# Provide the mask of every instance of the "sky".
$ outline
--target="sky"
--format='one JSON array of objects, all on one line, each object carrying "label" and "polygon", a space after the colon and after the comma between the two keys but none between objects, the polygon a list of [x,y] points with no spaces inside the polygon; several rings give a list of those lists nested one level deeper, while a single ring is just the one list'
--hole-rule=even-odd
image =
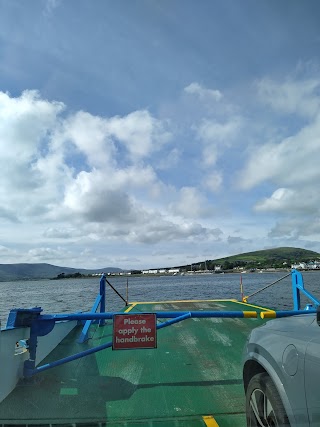
[{"label": "sky", "polygon": [[91,269],[109,267],[132,269],[171,267],[257,250],[288,246],[320,251],[320,5],[319,1],[281,0],[71,0],[0,0],[0,263],[42,263]]}]

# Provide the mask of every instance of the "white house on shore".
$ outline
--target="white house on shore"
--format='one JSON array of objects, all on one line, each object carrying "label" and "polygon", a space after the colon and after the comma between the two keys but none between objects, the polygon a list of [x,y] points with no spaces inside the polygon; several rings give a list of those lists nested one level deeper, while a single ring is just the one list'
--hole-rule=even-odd
[{"label": "white house on shore", "polygon": [[180,269],[178,268],[172,268],[168,270],[168,273],[175,274],[175,273],[179,273],[180,271]]},{"label": "white house on shore", "polygon": [[150,269],[148,270],[142,270],[142,274],[157,274],[158,272],[158,270],[156,269]]},{"label": "white house on shore", "polygon": [[294,269],[304,269],[302,270],[310,269],[308,270],[320,269],[320,262],[318,261],[311,261],[307,263],[303,262],[298,263],[291,265],[291,268]]},{"label": "white house on shore", "polygon": [[169,269],[156,269],[142,270],[142,274],[155,274],[159,273],[160,274],[165,274],[167,273],[172,274],[176,274],[180,272],[180,269],[178,268],[173,268]]}]

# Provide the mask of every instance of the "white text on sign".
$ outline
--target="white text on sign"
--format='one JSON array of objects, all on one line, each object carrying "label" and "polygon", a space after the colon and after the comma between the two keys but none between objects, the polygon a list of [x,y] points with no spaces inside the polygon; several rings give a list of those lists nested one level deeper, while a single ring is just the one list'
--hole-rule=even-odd
[{"label": "white text on sign", "polygon": [[156,348],[156,314],[120,314],[114,316],[113,331],[113,349],[124,349],[147,348]]}]

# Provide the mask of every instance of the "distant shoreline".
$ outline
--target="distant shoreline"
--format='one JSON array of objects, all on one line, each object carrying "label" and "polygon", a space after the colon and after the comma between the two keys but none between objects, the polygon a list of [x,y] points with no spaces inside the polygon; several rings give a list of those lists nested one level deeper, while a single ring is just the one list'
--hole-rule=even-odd
[{"label": "distant shoreline", "polygon": [[[125,279],[134,278],[153,277],[157,278],[162,277],[170,277],[193,276],[209,275],[216,276],[227,274],[236,275],[260,274],[275,273],[290,273],[293,269],[264,269],[266,270],[252,271],[242,271],[226,270],[218,272],[210,272],[202,271],[171,273],[150,273],[132,274],[123,272],[119,273],[106,273],[106,277],[110,279],[117,278],[127,278]],[[25,282],[47,280],[58,281],[56,280],[85,279],[93,279],[100,280],[102,272],[101,274],[90,275],[79,274],[81,275],[65,274],[64,276],[31,278],[16,278],[9,280],[5,280],[1,279],[0,283],[21,282]],[[299,269],[299,271],[304,272],[310,272],[315,273],[320,272],[320,269]]]},{"label": "distant shoreline", "polygon": [[[293,269],[264,269],[266,270],[252,271],[240,271],[228,270],[216,272],[205,271],[201,271],[173,273],[143,273],[139,274],[123,273],[107,273],[106,276],[108,278],[117,278],[122,277],[126,278],[135,277],[169,277],[190,276],[211,275],[216,276],[226,274],[236,274],[240,275],[255,274],[278,273],[290,273]],[[56,277],[48,279],[42,279],[45,280],[53,280],[76,279],[100,279],[101,275],[69,275],[65,275],[60,277]],[[298,271],[309,272],[320,272],[320,269],[302,269]]]}]

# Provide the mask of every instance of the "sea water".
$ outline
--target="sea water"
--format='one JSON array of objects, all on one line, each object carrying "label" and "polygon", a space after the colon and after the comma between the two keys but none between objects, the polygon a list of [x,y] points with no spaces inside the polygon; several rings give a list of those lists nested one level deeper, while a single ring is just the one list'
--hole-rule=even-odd
[{"label": "sea water", "polygon": [[[62,313],[69,312],[90,311],[99,290],[99,277],[95,278],[50,280],[5,282],[0,282],[0,317],[2,328],[6,323],[8,313],[11,308],[27,308],[37,306],[43,307],[43,313]],[[128,293],[130,302],[145,301],[187,300],[194,299],[218,299],[231,298],[240,299],[240,274],[194,274],[192,275],[160,276],[142,276],[136,277],[132,276],[128,278]],[[290,276],[248,300],[249,303],[284,310],[289,310],[293,308],[293,303]],[[283,272],[273,273],[249,273],[241,275],[245,294],[248,295],[288,274]],[[320,272],[307,272],[303,274],[306,287],[316,298],[320,299]],[[107,284],[106,295],[106,311],[116,311],[124,308],[124,303]],[[107,280],[126,298],[126,292],[127,278],[123,276],[111,277]],[[302,307],[309,301],[302,297]]]}]

